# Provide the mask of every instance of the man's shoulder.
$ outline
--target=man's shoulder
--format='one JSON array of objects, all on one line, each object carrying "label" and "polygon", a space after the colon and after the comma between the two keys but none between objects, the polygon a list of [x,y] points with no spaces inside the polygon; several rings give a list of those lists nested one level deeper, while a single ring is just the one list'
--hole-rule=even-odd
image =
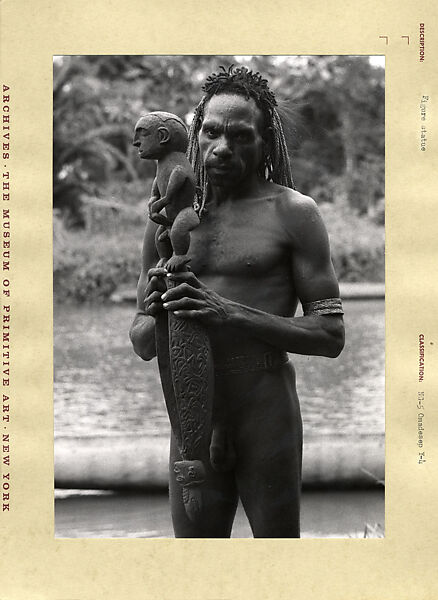
[{"label": "man's shoulder", "polygon": [[287,211],[302,212],[317,211],[317,204],[311,197],[301,193],[297,190],[276,184],[275,185],[277,192],[278,205]]},{"label": "man's shoulder", "polygon": [[320,217],[318,208],[316,203],[311,197],[301,193],[296,190],[275,184],[277,192],[275,198],[277,209],[282,220],[286,226],[289,225],[295,228],[297,225],[301,227],[304,222],[311,222]]},{"label": "man's shoulder", "polygon": [[310,197],[295,190],[278,185],[272,188],[276,210],[278,220],[289,241],[294,248],[299,248],[308,247],[310,240],[314,244],[325,243],[326,237],[326,229],[316,202]]}]

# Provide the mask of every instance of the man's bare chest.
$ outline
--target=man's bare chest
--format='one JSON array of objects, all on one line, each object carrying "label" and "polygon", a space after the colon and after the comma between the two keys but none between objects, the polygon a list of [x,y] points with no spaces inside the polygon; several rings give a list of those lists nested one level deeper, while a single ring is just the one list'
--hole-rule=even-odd
[{"label": "man's bare chest", "polygon": [[189,253],[191,257],[191,267],[199,276],[204,273],[227,276],[259,277],[285,264],[289,264],[289,251],[281,225],[273,218],[263,218],[262,214],[258,214],[246,219],[239,216],[232,220],[218,220],[210,219],[203,221],[199,227],[190,234],[192,239]]}]

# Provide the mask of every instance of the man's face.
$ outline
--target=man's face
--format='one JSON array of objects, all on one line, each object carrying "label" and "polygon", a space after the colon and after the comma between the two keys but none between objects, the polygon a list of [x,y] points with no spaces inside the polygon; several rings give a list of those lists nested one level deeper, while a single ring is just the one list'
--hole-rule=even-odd
[{"label": "man's face", "polygon": [[156,121],[151,119],[141,118],[136,125],[134,133],[133,145],[138,148],[139,156],[144,159],[151,159],[158,158],[162,149],[159,142],[158,125]]},{"label": "man's face", "polygon": [[242,96],[234,94],[219,94],[211,98],[205,108],[204,118],[199,135],[199,143],[201,155],[207,171],[209,181],[214,185],[220,187],[235,187],[254,175],[261,161],[263,153],[262,122],[262,113],[252,98],[248,100]]}]

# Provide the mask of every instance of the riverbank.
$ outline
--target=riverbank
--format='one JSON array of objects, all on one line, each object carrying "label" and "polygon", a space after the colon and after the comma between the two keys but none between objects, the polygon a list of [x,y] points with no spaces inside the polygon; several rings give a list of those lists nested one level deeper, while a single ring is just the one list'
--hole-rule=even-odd
[{"label": "riverbank", "polygon": [[[93,491],[55,490],[55,537],[68,538],[173,538],[173,533],[167,494],[136,494],[98,493]],[[375,490],[362,491],[343,491],[329,490],[321,492],[303,492],[301,524],[303,538],[363,538],[367,528],[366,537],[382,537],[384,528],[384,490]],[[242,507],[239,505],[232,534],[232,538],[251,538],[252,534]]]},{"label": "riverbank", "polygon": [[[74,488],[85,489],[146,491],[167,489],[168,485],[169,436],[148,436],[132,432],[121,434],[78,436],[55,436],[55,484],[57,488]],[[332,434],[318,435],[305,431],[304,436],[303,469],[302,475],[303,487],[334,489],[341,488],[374,488],[377,482],[383,482],[385,473],[384,458],[384,434],[364,434],[346,435],[339,432]]]},{"label": "riverbank", "polygon": [[[340,282],[340,295],[343,300],[359,300],[384,299],[385,295],[385,284],[382,282]],[[136,302],[136,290],[129,287],[120,286],[110,297],[110,301],[115,303],[130,302]]]},{"label": "riverbank", "polygon": [[[101,229],[95,231],[91,226],[86,230],[74,231],[66,228],[61,218],[54,216],[54,260],[53,281],[55,302],[99,303],[107,300],[113,295],[117,295],[126,288],[131,291],[135,290],[140,268],[142,242],[146,217],[143,213],[144,209],[140,203],[135,209],[109,223],[97,221]],[[361,217],[346,207],[322,202],[320,209],[329,234],[332,259],[338,281],[348,283],[359,282],[367,287],[367,282],[383,282],[385,277],[384,260],[385,238],[384,227],[375,223],[365,215]]]}]

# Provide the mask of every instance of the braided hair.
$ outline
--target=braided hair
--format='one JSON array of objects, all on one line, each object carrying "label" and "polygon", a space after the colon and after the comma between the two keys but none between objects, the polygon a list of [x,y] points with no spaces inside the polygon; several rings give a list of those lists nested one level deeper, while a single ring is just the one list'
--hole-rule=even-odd
[{"label": "braided hair", "polygon": [[198,199],[195,203],[195,207],[200,217],[205,208],[208,190],[207,174],[200,153],[198,137],[202,124],[206,105],[212,96],[224,93],[233,93],[244,96],[248,101],[251,97],[261,111],[265,127],[270,127],[271,135],[258,170],[258,175],[265,179],[290,188],[295,189],[283,126],[276,108],[277,102],[273,92],[269,89],[267,80],[262,78],[259,72],[255,73],[243,66],[238,68],[232,65],[227,69],[220,65],[219,72],[208,76],[203,87],[204,95],[195,110],[193,120],[189,132],[189,141],[187,154],[195,173],[198,192]]}]

